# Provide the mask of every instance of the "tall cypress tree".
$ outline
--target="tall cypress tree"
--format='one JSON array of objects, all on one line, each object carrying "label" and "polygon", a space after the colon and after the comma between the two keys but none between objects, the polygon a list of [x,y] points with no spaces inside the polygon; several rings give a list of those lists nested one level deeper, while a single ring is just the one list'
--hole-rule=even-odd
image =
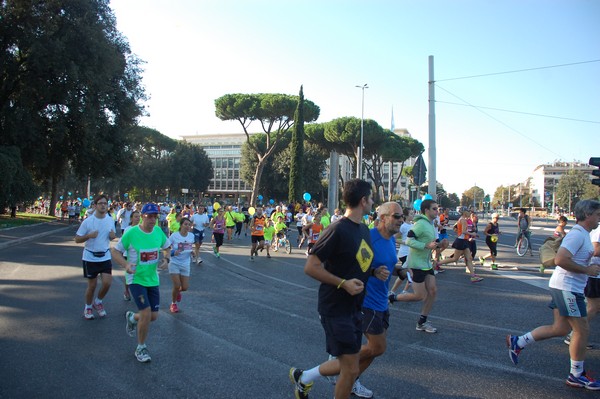
[{"label": "tall cypress tree", "polygon": [[301,84],[299,95],[298,105],[294,117],[294,125],[292,134],[291,147],[293,155],[291,161],[289,184],[288,200],[290,203],[301,200],[301,195],[303,184],[303,166],[304,144],[304,102],[303,87]]}]

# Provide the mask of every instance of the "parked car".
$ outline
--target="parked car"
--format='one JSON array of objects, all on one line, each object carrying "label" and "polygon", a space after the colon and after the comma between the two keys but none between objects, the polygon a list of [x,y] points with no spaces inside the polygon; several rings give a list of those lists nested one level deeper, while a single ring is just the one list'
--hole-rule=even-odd
[{"label": "parked car", "polygon": [[449,220],[458,220],[460,218],[461,214],[458,212],[450,210],[448,213]]}]

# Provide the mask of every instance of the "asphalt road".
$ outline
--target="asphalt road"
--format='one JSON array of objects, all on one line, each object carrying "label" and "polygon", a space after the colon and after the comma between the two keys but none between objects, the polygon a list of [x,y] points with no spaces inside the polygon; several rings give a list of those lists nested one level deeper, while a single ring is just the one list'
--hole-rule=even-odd
[{"label": "asphalt road", "polygon": [[[153,362],[141,365],[134,357],[135,339],[126,336],[124,313],[135,305],[122,299],[122,270],[115,271],[113,286],[104,302],[109,316],[86,322],[82,317],[85,284],[81,269],[81,246],[74,243],[74,226],[21,244],[5,245],[0,251],[0,398],[120,398],[124,397],[225,398],[293,398],[293,390],[287,376],[290,367],[310,368],[325,360],[324,337],[316,312],[318,284],[303,273],[304,251],[295,249],[291,255],[276,252],[271,260],[261,256],[254,262],[249,261],[249,237],[224,243],[221,260],[214,257],[208,245],[204,249],[202,266],[193,266],[190,291],[184,294],[179,315],[168,312],[171,283],[167,273],[161,272],[162,309],[158,320],[151,325],[148,346]],[[463,266],[451,267],[437,278],[439,293],[429,320],[439,329],[436,335],[414,330],[421,304],[393,304],[387,350],[361,377],[361,382],[375,392],[375,398],[557,398],[583,397],[594,393],[567,387],[564,382],[569,370],[568,347],[558,338],[531,345],[522,352],[519,367],[510,362],[504,340],[505,334],[526,332],[538,325],[552,322],[547,285],[551,270],[541,275],[537,270],[537,256],[518,258],[514,250],[514,221],[503,220],[498,272],[478,267],[478,273],[486,279],[478,284],[470,283]],[[324,378],[315,383],[310,398],[331,398],[334,390]],[[588,352],[587,370],[600,369],[600,350]],[[549,234],[540,223],[539,234],[534,229],[534,249]],[[596,320],[592,325],[591,341],[600,347]]]}]

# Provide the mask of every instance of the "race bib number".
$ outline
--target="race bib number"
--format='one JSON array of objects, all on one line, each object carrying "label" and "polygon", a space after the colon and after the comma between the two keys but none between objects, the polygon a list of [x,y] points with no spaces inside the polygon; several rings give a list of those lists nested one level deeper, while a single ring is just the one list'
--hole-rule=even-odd
[{"label": "race bib number", "polygon": [[261,231],[263,230],[263,226],[261,225],[257,225],[255,229],[257,231]]},{"label": "race bib number", "polygon": [[312,234],[312,239],[316,241],[317,240],[318,240],[320,233],[315,233],[317,234]]},{"label": "race bib number", "polygon": [[140,253],[140,260],[139,264],[142,265],[148,265],[152,264],[157,263],[158,259],[158,250],[154,249],[155,250],[141,250]]}]

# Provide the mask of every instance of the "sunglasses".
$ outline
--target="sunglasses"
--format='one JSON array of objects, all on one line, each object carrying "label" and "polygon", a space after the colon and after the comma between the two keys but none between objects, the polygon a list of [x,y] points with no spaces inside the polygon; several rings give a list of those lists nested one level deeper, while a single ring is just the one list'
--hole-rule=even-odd
[{"label": "sunglasses", "polygon": [[388,216],[392,216],[394,219],[399,220],[403,218],[403,215],[402,214],[394,213],[395,214],[391,214]]}]

